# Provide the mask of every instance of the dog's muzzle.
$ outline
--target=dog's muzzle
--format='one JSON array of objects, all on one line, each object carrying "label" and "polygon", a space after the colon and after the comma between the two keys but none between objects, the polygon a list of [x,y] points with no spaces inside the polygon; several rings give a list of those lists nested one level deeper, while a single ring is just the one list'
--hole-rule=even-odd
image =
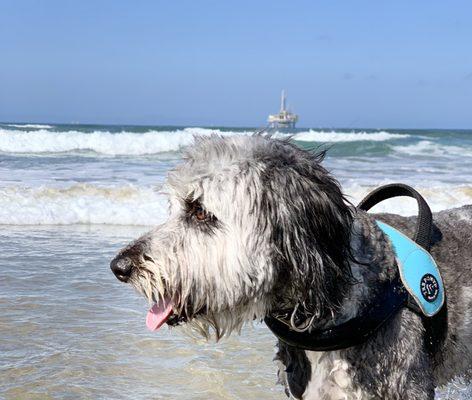
[{"label": "dog's muzzle", "polygon": [[132,274],[133,267],[133,263],[130,257],[121,255],[119,255],[113,259],[110,264],[110,267],[112,271],[119,280],[123,282],[127,282]]}]

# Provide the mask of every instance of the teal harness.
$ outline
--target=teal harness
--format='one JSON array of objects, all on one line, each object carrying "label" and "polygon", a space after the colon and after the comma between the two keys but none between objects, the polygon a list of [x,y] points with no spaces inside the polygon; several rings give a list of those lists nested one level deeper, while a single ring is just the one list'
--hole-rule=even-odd
[{"label": "teal harness", "polygon": [[378,203],[386,199],[398,196],[408,196],[416,199],[419,212],[416,229],[413,240],[384,222],[376,221],[377,225],[389,239],[395,252],[399,273],[393,280],[380,283],[369,304],[365,304],[360,314],[338,325],[327,328],[301,330],[296,330],[277,316],[267,315],[264,320],[267,326],[282,342],[297,348],[314,351],[327,351],[343,349],[362,344],[368,339],[386,322],[392,318],[403,308],[408,308],[421,316],[425,330],[425,347],[434,360],[437,353],[447,334],[447,306],[444,286],[437,266],[429,251],[431,246],[433,225],[431,210],[422,196],[411,187],[401,184],[391,184],[378,188],[361,201],[358,208],[367,211]]},{"label": "teal harness", "polygon": [[395,250],[401,280],[405,288],[421,311],[427,317],[431,317],[438,313],[445,301],[444,289],[439,270],[432,256],[424,249],[405,235],[389,225],[380,221],[376,221],[381,230],[388,236]]}]

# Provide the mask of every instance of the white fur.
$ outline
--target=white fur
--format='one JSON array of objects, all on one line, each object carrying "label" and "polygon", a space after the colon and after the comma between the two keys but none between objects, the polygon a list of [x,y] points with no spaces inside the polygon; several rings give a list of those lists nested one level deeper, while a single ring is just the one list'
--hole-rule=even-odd
[{"label": "white fur", "polygon": [[316,352],[306,351],[306,354],[311,364],[312,372],[312,377],[303,396],[303,400],[368,400],[369,398],[367,394],[361,392],[361,390],[354,387],[352,380],[348,372],[349,365],[346,361],[340,358],[338,351],[326,352]]},{"label": "white fur", "polygon": [[[244,322],[263,318],[268,308],[266,295],[272,288],[274,273],[269,255],[268,238],[263,233],[255,237],[254,202],[248,202],[248,197],[257,197],[260,192],[259,174],[262,167],[256,163],[241,175],[241,162],[250,158],[251,146],[240,146],[239,141],[244,140],[250,145],[250,141],[240,136],[225,140],[225,146],[237,148],[239,153],[218,151],[212,145],[206,153],[192,153],[190,162],[181,165],[169,175],[167,189],[170,199],[170,215],[168,221],[137,240],[145,245],[145,251],[154,261],[142,264],[140,272],[132,277],[131,283],[152,302],[166,291],[172,293],[178,287],[180,299],[174,299],[183,308],[189,298],[195,310],[206,306],[205,315],[190,319],[190,323],[202,333],[208,336],[210,327],[214,327],[217,337],[239,329]],[[215,216],[222,226],[210,235],[185,225],[185,202],[190,199],[199,200],[206,210]]]}]

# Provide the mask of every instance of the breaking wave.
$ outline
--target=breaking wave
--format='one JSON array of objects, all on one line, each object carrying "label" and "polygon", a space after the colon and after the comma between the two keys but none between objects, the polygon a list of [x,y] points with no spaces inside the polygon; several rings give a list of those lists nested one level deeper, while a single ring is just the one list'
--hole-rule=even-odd
[{"label": "breaking wave", "polygon": [[[126,155],[137,156],[179,151],[183,148],[192,144],[194,136],[216,134],[228,136],[239,134],[250,135],[255,132],[248,130],[242,131],[232,131],[203,128],[187,128],[170,131],[164,131],[152,130],[140,133],[124,131],[116,133],[107,131],[101,131],[85,132],[77,130],[61,131],[52,131],[44,128],[30,131],[4,129],[0,129],[0,152],[20,154],[31,154],[93,152],[99,154],[113,156],[122,156]],[[410,136],[405,134],[395,134],[387,132],[342,132],[309,130],[292,135],[294,140],[306,142],[318,142],[323,143],[330,142],[385,141],[404,138]],[[275,137],[285,137],[288,135],[281,133],[275,133]]]},{"label": "breaking wave", "polygon": [[413,144],[402,146],[397,146],[393,149],[397,152],[411,156],[451,156],[472,157],[472,147],[468,146],[458,146],[446,145],[438,143],[433,142],[428,140],[422,140],[418,142]]},{"label": "breaking wave", "polygon": [[41,153],[58,153],[88,151],[106,155],[146,155],[179,150],[193,141],[193,133],[185,130],[173,132],[165,131],[151,131],[144,133],[136,133],[128,132],[114,133],[103,131],[97,131],[89,133],[77,131],[53,132],[44,130],[32,131],[18,131],[0,130],[0,151],[8,153],[26,153],[30,154]]},{"label": "breaking wave", "polygon": [[36,188],[11,187],[0,188],[0,224],[11,225],[62,225],[85,224],[136,225],[153,225],[163,220],[167,214],[167,198],[149,187],[138,187],[130,185],[118,187],[100,187],[88,184],[81,184],[63,188],[40,187]]},{"label": "breaking wave", "polygon": [[410,135],[404,134],[395,134],[384,131],[368,133],[370,132],[348,132],[326,131],[317,131],[311,130],[306,132],[301,132],[293,136],[293,139],[299,141],[328,142],[344,142],[367,141],[376,141],[374,142],[406,138],[410,137]]},{"label": "breaking wave", "polygon": [[[45,187],[30,188],[26,187],[10,187],[0,188],[0,225],[65,225],[86,224],[133,225],[151,226],[163,222],[168,214],[167,196],[159,193],[151,187],[140,187],[132,185],[105,187],[88,184],[76,184],[65,188]],[[419,188],[420,192],[426,197],[433,211],[438,211],[467,204],[472,204],[472,185],[457,186],[439,185],[434,187]],[[373,210],[377,212],[391,212],[403,215],[416,215],[416,203],[410,199],[396,199],[383,202]],[[355,204],[374,188],[355,185],[345,188],[345,192]]]}]

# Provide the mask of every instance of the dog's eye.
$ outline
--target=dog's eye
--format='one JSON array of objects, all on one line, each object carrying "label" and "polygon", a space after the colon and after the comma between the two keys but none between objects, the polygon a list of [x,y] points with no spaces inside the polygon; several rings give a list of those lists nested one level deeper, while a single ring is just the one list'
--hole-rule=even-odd
[{"label": "dog's eye", "polygon": [[194,213],[195,218],[200,221],[205,221],[208,217],[208,213],[200,206],[196,206],[193,215]]},{"label": "dog's eye", "polygon": [[199,201],[194,201],[192,202],[187,202],[187,211],[188,215],[200,222],[209,221],[213,219],[214,218],[210,213],[205,210]]}]

